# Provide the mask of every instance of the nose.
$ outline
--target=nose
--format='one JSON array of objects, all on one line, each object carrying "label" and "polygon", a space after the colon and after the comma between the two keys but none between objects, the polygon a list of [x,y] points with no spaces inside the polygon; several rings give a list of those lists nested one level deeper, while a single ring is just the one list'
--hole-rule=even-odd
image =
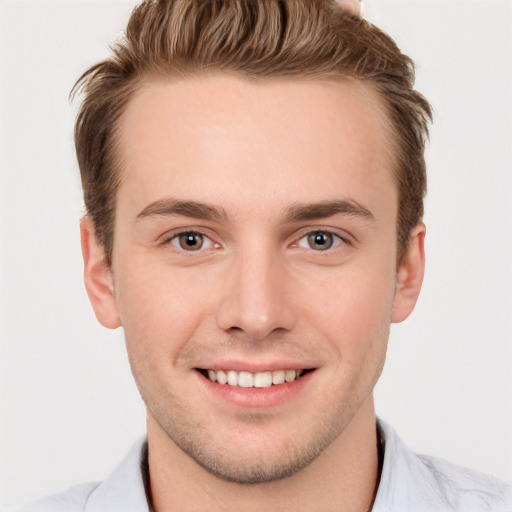
[{"label": "nose", "polygon": [[295,315],[293,310],[290,281],[287,277],[287,273],[282,262],[268,251],[252,250],[240,254],[227,272],[227,277],[221,303],[217,315],[218,326],[222,329],[232,333],[242,331],[251,341],[260,341],[279,331],[290,331],[295,324]]}]

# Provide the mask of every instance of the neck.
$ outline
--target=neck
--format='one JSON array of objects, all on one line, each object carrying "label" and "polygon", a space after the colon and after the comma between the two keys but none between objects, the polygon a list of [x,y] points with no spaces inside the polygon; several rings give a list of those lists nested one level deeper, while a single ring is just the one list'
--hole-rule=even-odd
[{"label": "neck", "polygon": [[148,412],[148,436],[150,483],[153,505],[156,512],[171,510],[193,511],[202,509],[217,512],[240,509],[255,512],[271,510],[282,511],[326,512],[343,510],[347,512],[368,512],[371,508],[378,484],[379,462],[377,446],[376,423],[373,401],[371,395],[336,440],[305,468],[291,476],[273,482],[250,485],[245,485],[226,481],[207,472],[179,448],[174,443],[160,427],[153,417]]}]

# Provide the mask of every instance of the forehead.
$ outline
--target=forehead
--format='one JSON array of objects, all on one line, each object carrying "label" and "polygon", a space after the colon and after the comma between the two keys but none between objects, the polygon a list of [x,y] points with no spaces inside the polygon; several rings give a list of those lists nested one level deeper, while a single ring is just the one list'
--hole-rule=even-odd
[{"label": "forehead", "polygon": [[122,174],[120,190],[137,191],[137,199],[141,204],[166,194],[207,202],[216,200],[229,201],[228,189],[233,199],[257,206],[271,208],[294,198],[298,201],[322,200],[336,189],[338,195],[363,189],[366,194],[379,195],[384,184],[394,187],[391,171],[389,124],[380,97],[371,87],[359,82],[342,81],[338,82],[306,81],[288,79],[252,81],[224,75],[203,78],[147,82],[141,87],[130,101],[120,122],[119,141]]}]

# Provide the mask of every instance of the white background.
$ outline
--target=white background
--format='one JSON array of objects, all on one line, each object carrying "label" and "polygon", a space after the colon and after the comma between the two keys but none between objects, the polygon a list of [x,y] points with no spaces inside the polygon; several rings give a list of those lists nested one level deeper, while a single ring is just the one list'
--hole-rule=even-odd
[{"label": "white background", "polygon": [[[71,136],[74,111],[66,98],[76,78],[89,66],[107,54],[108,44],[121,34],[133,3],[124,1],[4,1],[0,2],[0,385],[0,508],[13,506],[82,481],[103,479],[123,456],[135,438],[144,433],[144,409],[131,378],[124,349],[122,331],[109,332],[97,325],[82,287],[78,229],[82,201]],[[376,391],[378,414],[393,424],[411,448],[512,480],[512,275],[511,182],[512,160],[512,9],[510,1],[430,0],[369,0],[365,17],[387,30],[418,64],[418,87],[429,99],[437,112],[428,154],[429,186],[426,220],[428,227],[426,281],[416,312],[404,324],[393,326],[387,366]]]}]

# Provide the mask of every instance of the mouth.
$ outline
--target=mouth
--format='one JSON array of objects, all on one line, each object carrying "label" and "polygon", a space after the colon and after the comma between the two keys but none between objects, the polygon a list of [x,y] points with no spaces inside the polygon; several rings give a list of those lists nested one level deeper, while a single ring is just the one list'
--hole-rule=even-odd
[{"label": "mouth", "polygon": [[213,383],[235,387],[246,388],[268,388],[294,382],[300,379],[308,373],[312,372],[314,369],[286,369],[269,371],[265,371],[254,373],[246,371],[202,369],[198,368],[196,370]]}]

